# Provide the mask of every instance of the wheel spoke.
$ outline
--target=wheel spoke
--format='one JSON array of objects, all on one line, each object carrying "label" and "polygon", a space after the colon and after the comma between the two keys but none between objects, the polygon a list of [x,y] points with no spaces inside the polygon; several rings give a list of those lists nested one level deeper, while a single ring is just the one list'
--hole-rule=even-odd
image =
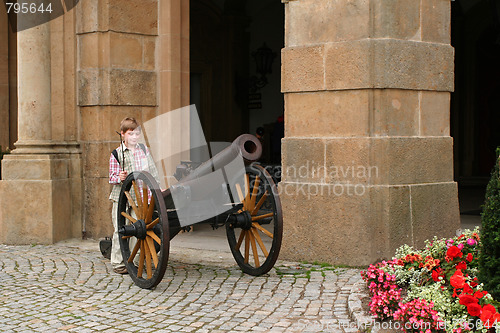
[{"label": "wheel spoke", "polygon": [[148,191],[147,186],[143,186],[142,190],[143,190],[143,217],[145,220],[147,215],[148,209]]},{"label": "wheel spoke", "polygon": [[128,200],[129,205],[131,206],[134,211],[137,217],[138,215],[139,217],[139,211],[135,203],[132,198],[131,193],[130,195],[129,191],[124,191],[125,194]]},{"label": "wheel spoke", "polygon": [[137,214],[137,211],[136,213],[138,218],[141,219],[144,217],[142,216],[143,210],[142,201],[141,199],[139,190],[137,185],[135,181],[132,181],[132,184],[134,189],[135,197],[136,197],[138,212],[141,214]]},{"label": "wheel spoke", "polygon": [[266,258],[267,258],[269,254],[258,232],[255,228],[251,228],[251,230],[255,239],[259,245],[262,251]]},{"label": "wheel spoke", "polygon": [[155,248],[153,239],[150,237],[146,237],[147,242],[155,268],[157,268],[158,264],[158,257]]},{"label": "wheel spoke", "polygon": [[274,216],[274,213],[268,213],[263,215],[257,216],[252,216],[252,221],[256,221],[266,218]]},{"label": "wheel spoke", "polygon": [[145,249],[143,243],[144,243],[143,240],[138,240],[139,243],[140,241],[140,254],[138,271],[137,275],[138,277],[142,277],[143,270],[144,266],[145,253]]},{"label": "wheel spoke", "polygon": [[251,244],[252,249],[254,258],[255,266],[256,267],[260,267],[260,264],[258,256],[257,246],[252,232],[250,230],[248,233]]},{"label": "wheel spoke", "polygon": [[147,234],[150,237],[160,245],[161,245],[161,241],[159,237],[153,232],[155,231],[149,230],[148,229]]},{"label": "wheel spoke", "polygon": [[271,233],[267,230],[257,223],[252,223],[252,226],[259,230],[268,236],[268,237],[273,238],[274,238],[272,233]]},{"label": "wheel spoke", "polygon": [[249,240],[249,236],[247,232],[245,230],[245,254],[244,261],[247,265],[249,261],[249,242],[250,244]]},{"label": "wheel spoke", "polygon": [[243,204],[243,208],[247,207],[246,206],[245,199],[243,195],[241,187],[239,183],[236,183],[236,187],[238,194],[240,202],[244,203]]},{"label": "wheel spoke", "polygon": [[237,243],[235,247],[236,248],[234,249],[239,251],[241,245],[244,238],[246,232],[245,230],[241,230],[241,232]]},{"label": "wheel spoke", "polygon": [[154,209],[155,203],[154,198],[152,195],[151,199],[147,212],[145,219],[145,223],[147,224],[151,222]]},{"label": "wheel spoke", "polygon": [[152,277],[152,263],[151,259],[152,255],[147,242],[146,240],[143,240],[144,247],[145,251],[146,267],[147,275],[147,279],[151,279]]},{"label": "wheel spoke", "polygon": [[125,212],[121,212],[122,217],[123,216],[133,223],[137,222],[137,220]]},{"label": "wheel spoke", "polygon": [[132,263],[139,249],[140,245],[140,241],[137,241],[133,250],[128,260],[128,263]]},{"label": "wheel spoke", "polygon": [[253,210],[255,207],[256,200],[259,186],[260,182],[260,178],[258,175],[255,180],[253,189],[248,210]]},{"label": "wheel spoke", "polygon": [[249,179],[249,175],[247,174],[245,174],[245,200],[247,209],[248,211],[248,207],[250,200],[250,196]]},{"label": "wheel spoke", "polygon": [[155,220],[148,224],[147,223],[147,228],[145,229],[149,230],[153,229],[155,225],[159,223],[160,222],[159,218],[156,218]]},{"label": "wheel spoke", "polygon": [[255,207],[252,211],[251,213],[252,217],[254,215],[258,212],[260,208],[267,198],[269,194],[268,191],[266,191],[259,201]]}]

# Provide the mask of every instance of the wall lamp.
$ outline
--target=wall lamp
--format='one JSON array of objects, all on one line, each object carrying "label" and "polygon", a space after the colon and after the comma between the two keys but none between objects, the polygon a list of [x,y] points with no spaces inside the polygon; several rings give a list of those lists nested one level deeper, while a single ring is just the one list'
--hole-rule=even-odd
[{"label": "wall lamp", "polygon": [[256,51],[251,54],[255,61],[256,67],[256,73],[260,74],[260,78],[256,76],[250,77],[250,91],[254,92],[264,87],[268,82],[266,75],[272,73],[272,65],[277,53],[273,52],[265,43]]}]

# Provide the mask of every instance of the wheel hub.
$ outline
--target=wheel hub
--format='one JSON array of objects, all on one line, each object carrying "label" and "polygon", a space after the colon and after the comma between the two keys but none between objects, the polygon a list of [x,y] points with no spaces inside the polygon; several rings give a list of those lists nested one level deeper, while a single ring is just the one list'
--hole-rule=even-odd
[{"label": "wheel hub", "polygon": [[252,217],[249,211],[244,211],[240,213],[233,215],[236,220],[233,224],[234,227],[237,227],[246,230],[250,230],[252,226]]},{"label": "wheel hub", "polygon": [[133,236],[139,239],[145,239],[147,234],[146,224],[144,220],[140,219],[135,222],[135,223],[128,225],[122,226],[118,231],[120,235],[125,236]]}]

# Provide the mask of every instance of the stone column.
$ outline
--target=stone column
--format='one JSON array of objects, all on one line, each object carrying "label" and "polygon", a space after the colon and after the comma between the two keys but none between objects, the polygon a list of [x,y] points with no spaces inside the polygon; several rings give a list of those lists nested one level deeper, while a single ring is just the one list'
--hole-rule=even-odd
[{"label": "stone column", "polygon": [[[54,74],[51,66],[64,66],[64,58],[72,58],[71,47],[74,38],[63,38],[63,22],[69,22],[70,27],[73,23],[70,14],[17,33],[18,43],[18,140],[12,154],[5,156],[2,162],[2,180],[0,184],[0,243],[15,244],[52,243],[67,238],[81,236],[81,190],[80,159],[78,143],[66,139],[75,135],[66,129],[72,127],[64,116],[56,122],[52,121],[52,117],[59,104],[64,108],[73,105],[70,101],[75,92],[64,88],[73,86],[70,81],[63,81],[72,77],[60,77]],[[68,51],[64,54],[52,54],[53,42],[62,43]],[[53,128],[61,128],[64,136],[55,138],[53,134]],[[63,86],[62,91],[51,91],[52,86]],[[75,113],[75,108],[66,110],[67,113]],[[75,69],[69,68],[67,73],[73,73]]]},{"label": "stone column", "polygon": [[43,153],[51,151],[51,133],[52,129],[51,122],[51,66],[50,23],[46,23],[17,33],[18,45],[18,78],[20,83],[18,87],[18,97],[19,101],[18,108],[18,136],[19,140],[16,143],[16,153],[22,153],[24,152],[33,153],[33,149]]},{"label": "stone column", "polygon": [[285,47],[282,52],[282,90],[285,94],[285,137],[282,143],[283,180],[281,187],[285,223],[282,256],[289,259],[317,260],[350,265],[365,265],[393,255],[396,248],[404,243],[420,247],[426,239],[436,236],[452,236],[460,226],[456,183],[453,179],[452,139],[449,130],[449,100],[453,85],[454,50],[450,45],[450,0],[291,0],[285,1]]},{"label": "stone column", "polygon": [[119,135],[115,132],[120,130],[120,121],[126,117],[133,117],[142,123],[156,116],[158,107],[158,84],[159,80],[157,71],[158,35],[158,17],[159,1],[155,0],[132,1],[126,0],[89,0],[79,2],[77,10],[77,21],[76,30],[79,54],[77,63],[78,75],[77,85],[78,95],[78,104],[81,116],[81,143],[83,152],[84,212],[84,233],[86,237],[97,238],[111,235],[113,231],[111,220],[111,203],[108,199],[111,189],[109,182],[109,160],[111,152],[119,146]]},{"label": "stone column", "polygon": [[[160,2],[159,7],[159,34],[158,43],[160,56],[158,60],[158,64],[159,84],[158,88],[159,94],[159,105],[158,114],[162,114],[190,105],[190,62],[189,51],[190,39],[189,35],[190,19],[190,0],[165,0]],[[169,134],[170,140],[164,144],[169,147],[172,151],[178,151],[180,146],[188,146],[187,144],[190,140],[190,122],[189,115],[180,115],[183,119],[177,119],[170,128],[165,129]],[[163,165],[167,174],[172,176],[175,171],[176,166],[183,160],[190,160],[188,152],[175,160],[172,158],[165,160]]]},{"label": "stone column", "polygon": [[9,148],[9,82],[9,25],[6,12],[2,11],[0,14],[0,119],[2,120],[0,123],[0,146],[2,150]]}]

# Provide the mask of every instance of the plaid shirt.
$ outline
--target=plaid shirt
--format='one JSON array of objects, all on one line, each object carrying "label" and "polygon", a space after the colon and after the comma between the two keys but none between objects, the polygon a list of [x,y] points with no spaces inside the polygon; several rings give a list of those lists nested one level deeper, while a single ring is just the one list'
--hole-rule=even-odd
[{"label": "plaid shirt", "polygon": [[[109,163],[109,183],[114,185],[110,195],[108,199],[118,203],[119,196],[121,189],[121,182],[119,176],[120,171],[122,171],[122,167],[119,165],[123,165],[123,170],[129,174],[135,171],[147,171],[158,181],[158,173],[154,162],[146,146],[146,154],[139,145],[137,145],[133,154],[131,150],[122,144],[121,146],[116,149],[119,162],[111,153]],[[133,192],[133,188],[131,188],[130,193],[135,201],[135,195]],[[122,155],[122,146],[125,148]],[[122,160],[122,159],[124,159],[124,164]]]}]

